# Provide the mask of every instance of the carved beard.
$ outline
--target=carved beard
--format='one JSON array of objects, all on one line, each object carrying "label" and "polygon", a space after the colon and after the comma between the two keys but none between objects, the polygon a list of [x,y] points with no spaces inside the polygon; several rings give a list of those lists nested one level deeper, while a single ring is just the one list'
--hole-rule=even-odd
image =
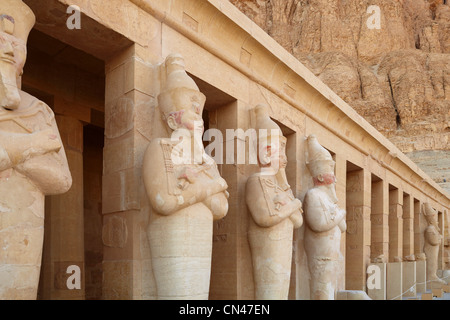
[{"label": "carved beard", "polygon": [[20,104],[21,100],[18,87],[17,85],[16,70],[15,66],[10,63],[6,62],[0,61],[0,107],[10,110],[14,110],[18,108]]}]

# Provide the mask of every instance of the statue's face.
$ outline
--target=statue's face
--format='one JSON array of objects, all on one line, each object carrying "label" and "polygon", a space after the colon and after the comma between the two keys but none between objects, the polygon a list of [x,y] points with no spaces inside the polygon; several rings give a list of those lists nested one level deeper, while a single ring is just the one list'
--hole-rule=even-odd
[{"label": "statue's face", "polygon": [[195,131],[201,136],[203,135],[204,127],[202,115],[204,104],[204,96],[199,92],[189,90],[189,92],[184,92],[184,94],[177,95],[175,100],[177,112],[172,113],[171,116],[172,120],[170,120],[169,126],[173,129],[187,129],[193,136]]},{"label": "statue's face", "polygon": [[0,31],[0,106],[5,109],[12,110],[17,109],[20,104],[20,98],[18,86],[18,80],[22,74],[26,59],[27,52],[26,43],[22,40],[15,37],[12,33],[5,31]]},{"label": "statue's face", "polygon": [[281,136],[274,133],[271,133],[270,139],[267,141],[264,139],[260,140],[259,145],[259,152],[258,157],[260,166],[265,168],[270,167],[275,171],[277,171],[280,169],[285,169],[287,165],[286,146],[285,139]]}]

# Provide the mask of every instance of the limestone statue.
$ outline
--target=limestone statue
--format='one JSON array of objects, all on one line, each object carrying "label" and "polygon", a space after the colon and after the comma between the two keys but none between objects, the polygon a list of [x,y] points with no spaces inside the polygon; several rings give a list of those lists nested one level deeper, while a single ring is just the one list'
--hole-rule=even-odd
[{"label": "limestone statue", "polygon": [[40,270],[44,233],[44,196],[65,193],[71,186],[72,180],[64,150],[52,110],[46,104],[21,90],[21,76],[26,58],[26,44],[28,35],[34,24],[35,17],[31,9],[20,0],[1,0],[0,6],[0,173],[0,299],[36,299]]},{"label": "limestone statue", "polygon": [[339,262],[342,257],[340,250],[341,233],[346,231],[345,210],[338,207],[338,201],[336,193],[336,179],[334,173],[335,164],[329,152],[319,144],[318,140],[314,135],[310,135],[307,139],[307,166],[313,178],[314,187],[307,192],[304,199],[305,229],[304,240],[310,274],[310,296],[311,300],[335,300],[337,277],[339,273]]},{"label": "limestone statue", "polygon": [[256,300],[284,300],[288,298],[291,270],[293,234],[293,230],[300,227],[303,222],[300,200],[296,199],[287,181],[285,169],[287,163],[286,152],[286,140],[277,124],[269,118],[267,106],[259,104],[255,109],[257,131],[268,134],[258,134],[257,145],[258,154],[259,172],[252,175],[248,180],[246,186],[246,202],[252,218],[249,223],[248,237],[252,256]]},{"label": "limestone statue", "polygon": [[424,252],[426,256],[426,266],[427,282],[430,282],[432,288],[436,288],[446,284],[445,280],[441,280],[437,275],[438,267],[438,262],[439,248],[441,244],[443,236],[440,233],[440,229],[438,226],[438,214],[436,210],[431,207],[430,203],[426,202],[423,206],[423,211],[428,225],[424,232],[425,243],[424,244]]},{"label": "limestone statue", "polygon": [[158,299],[208,299],[210,280],[212,252],[213,221],[225,217],[228,210],[228,200],[227,183],[220,175],[216,164],[212,158],[205,153],[202,140],[203,128],[202,114],[206,98],[186,72],[184,59],[178,54],[170,54],[165,61],[166,80],[161,93],[158,97],[159,106],[163,119],[172,135],[171,138],[156,138],[151,141],[145,153],[143,163],[143,180],[152,209],[149,220],[148,235],[153,269],[156,283]]}]

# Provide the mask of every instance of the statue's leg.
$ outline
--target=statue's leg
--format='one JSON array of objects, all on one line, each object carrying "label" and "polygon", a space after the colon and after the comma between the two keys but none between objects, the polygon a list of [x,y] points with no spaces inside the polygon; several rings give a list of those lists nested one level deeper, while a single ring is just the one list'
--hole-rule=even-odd
[{"label": "statue's leg", "polygon": [[[0,231],[0,299],[5,300],[35,300],[37,297],[37,292],[39,281],[44,231],[43,220],[31,222],[28,224],[14,222],[13,214],[7,213],[3,213],[2,227]],[[5,221],[11,218],[9,227],[5,227]]]},{"label": "statue's leg", "polygon": [[[161,216],[151,222],[148,235],[150,243],[153,270],[156,282],[158,299],[166,300],[187,299],[204,300],[208,299],[210,282],[212,249],[212,216],[210,212],[202,212],[191,207],[182,212],[178,212],[170,216]],[[208,209],[199,208],[204,211]]]}]

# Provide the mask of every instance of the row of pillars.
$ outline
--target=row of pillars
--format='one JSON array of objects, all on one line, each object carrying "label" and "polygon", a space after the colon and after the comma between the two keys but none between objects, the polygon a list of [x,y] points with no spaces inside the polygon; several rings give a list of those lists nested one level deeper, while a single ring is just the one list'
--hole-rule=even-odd
[{"label": "row of pillars", "polygon": [[[423,254],[424,240],[424,233],[427,223],[422,213],[423,200],[418,199],[386,181],[376,176],[367,170],[361,168],[347,172],[346,191],[347,226],[345,255],[346,259],[346,274],[345,289],[350,290],[359,290],[366,291],[367,268],[374,260],[390,264],[400,263],[400,266],[405,265],[419,254]],[[439,269],[444,269],[444,239],[440,247],[439,262]],[[439,224],[442,234],[444,234],[444,213],[439,211]]]},{"label": "row of pillars", "polygon": [[[103,252],[102,261],[102,297],[106,299],[120,299],[147,298],[153,296],[154,287],[146,287],[145,283],[152,283],[151,263],[145,238],[146,214],[148,209],[140,175],[142,156],[149,141],[164,128],[148,126],[160,115],[147,112],[154,109],[157,91],[153,76],[152,59],[144,56],[142,48],[132,46],[106,64],[105,134],[103,178],[102,237]],[[341,157],[337,162],[338,185],[346,198],[347,220],[348,227],[345,244],[346,267],[345,288],[349,290],[366,290],[366,270],[372,259],[382,255],[391,263],[397,258],[422,252],[424,242],[422,233],[425,222],[421,214],[422,202],[364,169],[350,170]],[[47,198],[46,207],[46,229],[39,299],[85,299],[84,285],[80,290],[67,290],[68,267],[75,265],[81,269],[81,283],[85,283],[85,254],[83,209],[83,124],[78,120],[63,116],[57,116],[58,125],[65,148],[73,178],[73,186],[67,194]],[[244,219],[238,214],[243,207],[240,202],[230,208],[228,223],[223,229],[234,227],[230,233],[240,245],[232,245],[234,256],[247,255],[245,231],[235,219]],[[246,181],[237,168],[223,168],[222,174],[228,178],[231,192],[238,192],[238,186],[244,186]],[[224,123],[216,127],[240,127],[237,107],[233,107],[233,120],[225,121],[231,117],[224,117]],[[214,254],[226,252],[230,255],[229,245],[216,242]],[[249,279],[240,279],[239,266],[235,266],[235,288]]]}]

